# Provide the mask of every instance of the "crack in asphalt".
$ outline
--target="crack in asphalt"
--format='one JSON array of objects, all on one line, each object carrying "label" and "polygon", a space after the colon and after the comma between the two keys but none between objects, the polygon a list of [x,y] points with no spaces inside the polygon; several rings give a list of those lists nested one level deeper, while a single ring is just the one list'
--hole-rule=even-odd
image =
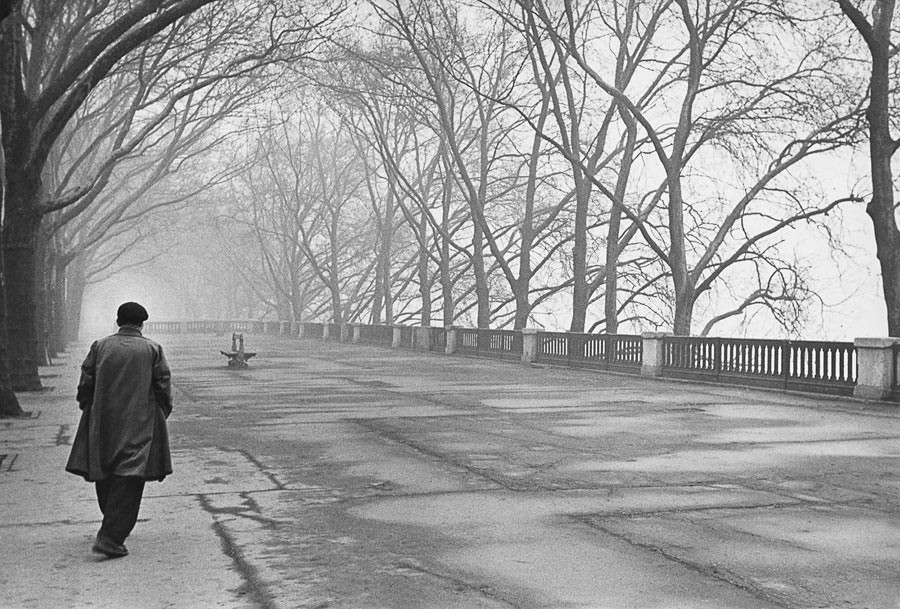
[{"label": "crack in asphalt", "polygon": [[471,583],[460,578],[428,569],[412,561],[406,560],[399,562],[395,565],[397,569],[417,572],[440,580],[451,584],[455,590],[473,592],[493,601],[502,603],[513,609],[521,609],[520,605],[516,604],[509,600],[500,596],[490,585]]},{"label": "crack in asphalt", "polygon": [[278,520],[262,516],[261,510],[258,503],[250,496],[254,491],[234,493],[243,500],[242,506],[235,506],[217,507],[212,505],[207,495],[203,494],[196,495],[203,505],[205,511],[215,516],[228,515],[255,521],[271,529],[282,523]]},{"label": "crack in asphalt", "polygon": [[244,449],[233,449],[240,454],[255,466],[259,472],[263,475],[279,490],[288,490],[285,484],[279,480],[277,476],[266,468],[260,460],[248,451]]},{"label": "crack in asphalt", "polygon": [[[208,498],[203,495],[196,495],[203,510],[212,515],[212,527],[219,539],[224,553],[231,558],[239,575],[244,580],[244,585],[235,592],[238,596],[247,595],[259,609],[279,609],[274,596],[267,585],[259,575],[258,571],[244,555],[237,543],[218,516],[224,513],[235,514],[235,509],[213,507]],[[246,513],[236,515],[247,517]]]},{"label": "crack in asphalt", "polygon": [[369,424],[369,420],[363,419],[353,419],[349,421],[376,435],[387,439],[445,463],[449,464],[508,490],[517,490],[507,481],[494,475],[488,470],[469,465],[412,440],[402,435],[397,431],[380,428]]},{"label": "crack in asphalt", "polygon": [[624,533],[613,531],[606,528],[601,523],[584,516],[575,516],[573,520],[611,536],[639,549],[652,552],[658,554],[666,559],[700,575],[713,578],[748,593],[761,600],[775,604],[786,609],[800,609],[805,606],[791,601],[787,596],[759,586],[753,580],[741,576],[717,565],[705,566],[685,559],[662,547],[637,540]]},{"label": "crack in asphalt", "polygon": [[[808,504],[800,500],[782,503],[778,502],[748,505],[737,505],[729,504],[677,507],[668,509],[638,510],[595,512],[588,512],[581,514],[574,514],[569,516],[576,519],[602,518],[644,518],[650,516],[660,516],[721,511],[736,511],[789,508]],[[679,488],[679,486],[667,487],[657,487],[664,490],[668,488]]]}]

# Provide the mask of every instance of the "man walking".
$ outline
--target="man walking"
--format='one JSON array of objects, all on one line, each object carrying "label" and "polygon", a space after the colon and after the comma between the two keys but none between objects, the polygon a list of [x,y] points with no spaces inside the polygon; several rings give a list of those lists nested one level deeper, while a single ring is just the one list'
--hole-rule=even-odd
[{"label": "man walking", "polygon": [[141,331],[148,314],[144,307],[134,301],[120,305],[117,314],[118,332],[93,343],[82,365],[77,400],[82,413],[66,469],[94,483],[103,521],[92,550],[111,558],[126,556],[128,552],[124,543],[137,521],[145,481],[164,479],[172,470],[166,420],[173,408],[169,367],[160,345],[143,337]]}]

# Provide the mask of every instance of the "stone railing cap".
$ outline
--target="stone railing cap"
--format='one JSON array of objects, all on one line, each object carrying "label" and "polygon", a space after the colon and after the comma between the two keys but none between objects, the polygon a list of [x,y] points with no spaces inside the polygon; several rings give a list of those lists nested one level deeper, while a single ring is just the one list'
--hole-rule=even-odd
[{"label": "stone railing cap", "polygon": [[854,346],[866,348],[889,348],[896,344],[900,344],[900,338],[869,337],[854,338]]},{"label": "stone railing cap", "polygon": [[672,332],[641,332],[641,338],[652,339],[658,339],[673,336]]}]

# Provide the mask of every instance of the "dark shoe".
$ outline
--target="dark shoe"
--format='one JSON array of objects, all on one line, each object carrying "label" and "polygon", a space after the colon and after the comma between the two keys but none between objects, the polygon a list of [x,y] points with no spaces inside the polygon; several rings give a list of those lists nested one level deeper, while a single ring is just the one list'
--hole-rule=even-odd
[{"label": "dark shoe", "polygon": [[109,558],[114,558],[123,557],[128,555],[128,551],[123,544],[117,544],[108,538],[98,535],[98,536],[92,548],[92,552],[104,555]]}]

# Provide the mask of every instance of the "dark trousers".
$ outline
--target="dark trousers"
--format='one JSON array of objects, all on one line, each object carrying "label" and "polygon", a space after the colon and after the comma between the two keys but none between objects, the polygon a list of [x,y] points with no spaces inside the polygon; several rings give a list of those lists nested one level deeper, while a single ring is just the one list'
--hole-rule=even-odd
[{"label": "dark trousers", "polygon": [[100,509],[103,514],[103,520],[99,534],[118,544],[122,544],[134,528],[137,520],[144,487],[144,479],[136,477],[111,476],[95,483],[97,497]]}]

